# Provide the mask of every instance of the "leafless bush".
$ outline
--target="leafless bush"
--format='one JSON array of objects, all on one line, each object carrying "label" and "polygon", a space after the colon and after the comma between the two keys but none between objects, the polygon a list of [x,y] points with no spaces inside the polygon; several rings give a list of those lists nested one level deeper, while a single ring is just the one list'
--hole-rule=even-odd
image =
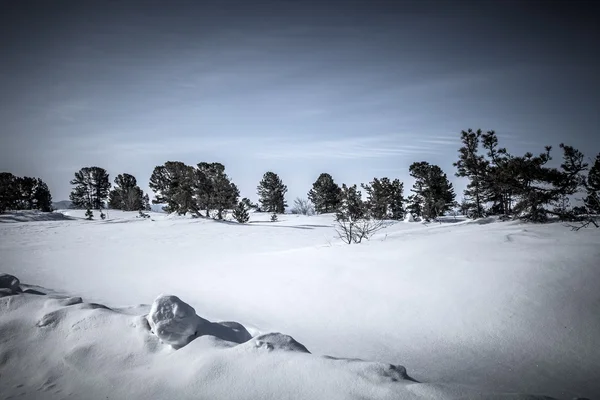
[{"label": "leafless bush", "polygon": [[294,200],[294,204],[291,210],[292,214],[306,215],[309,216],[314,214],[315,212],[313,205],[307,200],[299,197]]},{"label": "leafless bush", "polygon": [[350,244],[354,243],[357,244],[361,243],[363,239],[369,240],[375,233],[387,226],[385,221],[367,218],[363,218],[355,220],[348,219],[336,218],[335,228],[339,238],[345,243]]}]

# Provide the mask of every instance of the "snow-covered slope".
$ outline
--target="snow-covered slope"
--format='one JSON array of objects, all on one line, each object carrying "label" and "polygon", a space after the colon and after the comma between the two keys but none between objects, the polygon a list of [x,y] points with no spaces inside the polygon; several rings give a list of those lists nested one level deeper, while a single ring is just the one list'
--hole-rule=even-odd
[{"label": "snow-covered slope", "polygon": [[[94,306],[54,304],[47,296],[21,295],[1,299],[0,316],[0,393],[34,393],[39,387],[56,397],[88,393],[97,398],[396,398],[477,398],[476,393],[531,393],[564,398],[600,396],[599,368],[600,308],[599,278],[600,230],[571,231],[560,224],[530,225],[512,222],[479,224],[468,221],[442,224],[397,223],[361,245],[344,245],[335,239],[331,216],[280,216],[279,222],[269,223],[269,215],[253,214],[251,224],[243,225],[151,213],[152,219],[136,218],[137,213],[110,212],[108,221],[84,221],[79,210],[67,210],[68,221],[0,224],[0,270],[17,276],[25,283],[39,285],[109,306],[113,311]],[[149,304],[160,293],[178,295],[206,321],[237,320],[254,336],[278,331],[290,335],[313,353],[260,350],[246,343],[231,345],[205,335],[176,351],[152,335],[140,316],[149,312]],[[61,315],[48,328],[35,326],[46,314]],[[400,364],[417,383],[395,377]],[[363,363],[323,358],[323,355],[377,362]]]}]

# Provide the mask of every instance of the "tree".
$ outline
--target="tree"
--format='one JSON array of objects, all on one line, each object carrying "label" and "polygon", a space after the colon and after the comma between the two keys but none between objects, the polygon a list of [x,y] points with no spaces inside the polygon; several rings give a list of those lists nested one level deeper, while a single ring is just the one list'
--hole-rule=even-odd
[{"label": "tree", "polygon": [[308,193],[308,198],[314,205],[315,211],[318,213],[328,213],[336,211],[340,202],[341,189],[334,181],[331,175],[327,173],[322,173],[314,183],[312,188]]},{"label": "tree", "polygon": [[283,184],[279,176],[275,172],[270,172],[265,173],[257,188],[261,209],[267,212],[280,213],[284,213],[287,205],[285,201],[285,195],[287,192],[287,186]]},{"label": "tree", "polygon": [[404,218],[404,212],[403,184],[397,179],[391,181],[386,176],[380,180],[376,177],[369,185],[361,184],[362,188],[367,192],[367,206],[372,216],[377,219],[392,219],[399,220]]},{"label": "tree", "polygon": [[484,216],[484,187],[488,165],[488,161],[482,156],[478,154],[479,143],[482,133],[480,129],[475,132],[470,129],[461,132],[461,138],[463,145],[459,150],[459,160],[453,164],[457,168],[456,177],[467,177],[470,181],[465,192],[465,197],[469,198],[474,207],[472,214],[474,218],[480,218]]},{"label": "tree", "polygon": [[70,183],[75,186],[70,195],[70,200],[72,201],[74,208],[85,208],[100,209],[104,207],[104,202],[107,200],[111,184],[110,185],[109,176],[105,169],[98,167],[85,167],[75,173],[75,177]]},{"label": "tree", "polygon": [[242,224],[244,224],[248,222],[250,218],[246,204],[242,201],[240,201],[233,211],[233,216],[236,221]]},{"label": "tree", "polygon": [[181,162],[177,161],[167,161],[164,165],[155,167],[150,178],[149,186],[155,194],[155,199],[153,199],[153,204],[166,204],[163,208],[164,212],[171,213],[176,212],[181,215],[189,211],[199,214],[195,197],[195,189],[196,173],[193,167],[188,166]]},{"label": "tree", "polygon": [[307,216],[312,215],[315,213],[314,206],[307,200],[299,197],[294,200],[294,204],[291,210],[292,214],[307,215]]},{"label": "tree", "polygon": [[258,207],[259,206],[253,203],[247,198],[243,198],[241,201],[245,204],[246,208],[251,209],[257,209]]},{"label": "tree", "polygon": [[6,172],[2,172],[0,175],[0,213],[4,212],[11,209],[16,209],[17,202],[19,197],[19,191],[17,181],[17,177],[10,173]]},{"label": "tree", "polygon": [[109,195],[109,207],[113,209],[118,209],[126,211],[138,211],[146,208],[145,201],[149,199],[145,196],[142,190],[137,184],[136,178],[130,174],[124,173],[125,174],[120,174],[114,179],[115,186]]},{"label": "tree", "polygon": [[51,193],[46,183],[39,178],[37,178],[32,195],[33,204],[33,208],[45,212],[52,212],[52,198]]},{"label": "tree", "polygon": [[362,193],[357,189],[357,185],[353,185],[349,187],[343,184],[341,190],[340,199],[340,203],[338,207],[338,211],[336,213],[336,218],[342,220],[354,221],[365,217],[367,210],[362,200]]},{"label": "tree", "polygon": [[49,189],[46,183],[39,178],[25,177],[17,177],[10,173],[0,173],[0,213],[8,209],[21,210],[31,210],[35,209],[47,212],[52,211],[52,197]]},{"label": "tree", "polygon": [[92,220],[93,218],[93,214],[92,210],[88,207],[86,211],[85,216],[87,220]]},{"label": "tree", "polygon": [[491,130],[481,136],[481,143],[484,149],[487,150],[487,156],[490,160],[487,165],[487,169],[483,183],[484,201],[492,204],[488,211],[488,214],[497,215],[508,215],[512,213],[512,208],[514,193],[514,182],[513,174],[510,168],[510,164],[513,157],[507,152],[506,148],[498,148],[499,141],[495,131]]},{"label": "tree", "polygon": [[589,171],[585,184],[585,188],[587,196],[583,200],[586,208],[590,214],[600,214],[600,152],[596,157],[594,163]]},{"label": "tree", "polygon": [[426,220],[435,219],[451,209],[455,204],[455,195],[453,187],[446,175],[439,166],[423,162],[414,162],[409,168],[410,175],[416,180],[411,191],[415,194],[409,198],[410,203],[409,210],[416,216],[422,217]]},{"label": "tree", "polygon": [[220,163],[210,163],[202,162],[197,165],[195,180],[195,193],[198,204],[198,209],[206,209],[206,217],[210,217],[210,210],[215,209],[217,212],[216,218],[222,219],[222,214],[224,210],[235,207],[239,198],[239,190],[225,172],[225,166]]},{"label": "tree", "polygon": [[361,192],[357,190],[356,184],[348,188],[344,183],[341,189],[340,204],[336,213],[335,228],[339,238],[347,244],[361,243],[364,238],[368,239],[377,231],[385,227],[385,225],[381,219],[373,219],[361,197]]}]

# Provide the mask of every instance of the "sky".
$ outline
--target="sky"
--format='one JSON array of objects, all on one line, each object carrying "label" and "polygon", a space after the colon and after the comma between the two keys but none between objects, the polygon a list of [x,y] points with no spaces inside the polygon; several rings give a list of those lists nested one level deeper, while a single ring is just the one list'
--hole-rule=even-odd
[{"label": "sky", "polygon": [[600,47],[594,37],[600,37],[593,1],[352,1],[249,1],[110,0],[62,1],[0,0],[0,171],[42,178],[49,185],[55,201],[68,199],[73,175],[82,166],[106,167],[112,179],[119,173],[132,173],[145,191],[153,168],[170,160],[194,165],[200,162],[222,162],[243,196],[257,201],[256,187],[265,171],[277,172],[288,187],[287,203],[305,195],[321,172],[329,172],[338,183],[359,184],[383,176],[404,180],[406,194],[412,184],[407,167],[417,160],[439,165],[454,183],[459,201],[466,181],[454,176],[461,129],[496,130],[502,145],[514,154],[543,151],[543,145],[554,145],[556,160],[561,141],[579,148],[590,158],[600,151],[600,77]]}]

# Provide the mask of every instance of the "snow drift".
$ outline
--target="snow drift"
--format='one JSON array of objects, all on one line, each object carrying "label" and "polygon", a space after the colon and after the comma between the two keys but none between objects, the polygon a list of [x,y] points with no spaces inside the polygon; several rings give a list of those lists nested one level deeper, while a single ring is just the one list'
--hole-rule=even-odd
[{"label": "snow drift", "polygon": [[[114,309],[98,304],[85,302],[79,297],[23,293],[15,287],[16,277],[0,275],[2,285],[16,289],[12,295],[0,299],[0,392],[8,398],[17,397],[22,399],[67,397],[93,399],[117,398],[240,399],[274,398],[299,399],[448,399],[461,395],[473,398],[491,398],[455,387],[419,383],[410,377],[404,366],[314,355],[290,336],[278,333],[265,333],[252,338],[240,323],[213,323],[195,314],[195,310],[176,296],[159,296],[151,306],[147,315],[138,315],[148,306]],[[537,398],[503,394],[502,399]]]}]

